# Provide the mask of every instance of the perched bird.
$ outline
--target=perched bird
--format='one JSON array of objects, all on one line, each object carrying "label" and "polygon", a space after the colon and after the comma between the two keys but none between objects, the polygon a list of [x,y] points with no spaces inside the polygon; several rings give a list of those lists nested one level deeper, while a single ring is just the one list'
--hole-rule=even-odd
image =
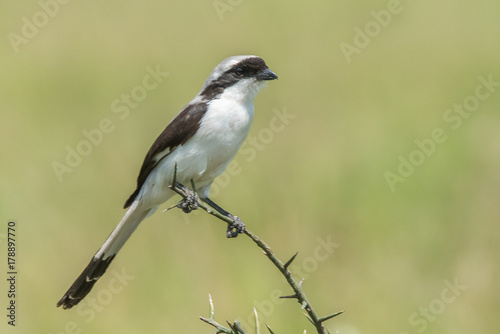
[{"label": "perched bird", "polygon": [[[256,56],[242,55],[227,58],[214,68],[198,94],[173,119],[155,141],[144,159],[137,181],[137,188],[125,203],[124,208],[128,208],[124,216],[91,261],[57,304],[65,309],[75,306],[88,294],[96,282],[105,272],[111,262],[142,220],[154,213],[157,207],[176,194],[170,187],[175,179],[182,185],[194,185],[201,200],[222,214],[230,218],[234,223],[228,226],[227,237],[234,237],[243,232],[245,227],[241,220],[221,208],[209,198],[210,187],[215,178],[222,174],[235,155],[249,133],[254,113],[254,99],[267,80],[277,79],[277,75],[269,69],[264,60]],[[192,198],[188,198],[179,205],[188,213],[193,203]]]}]

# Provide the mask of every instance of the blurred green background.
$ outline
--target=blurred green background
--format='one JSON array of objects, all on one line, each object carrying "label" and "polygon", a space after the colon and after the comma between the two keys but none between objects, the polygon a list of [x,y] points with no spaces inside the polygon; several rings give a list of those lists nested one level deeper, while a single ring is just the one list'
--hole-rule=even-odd
[{"label": "blurred green background", "polygon": [[[331,333],[493,333],[500,328],[499,248],[500,122],[500,3],[491,1],[349,1],[162,1],[58,2],[45,0],[5,4],[0,14],[2,35],[0,98],[2,117],[0,126],[2,155],[0,208],[2,273],[6,273],[5,235],[9,219],[18,222],[18,326],[12,328],[6,324],[7,286],[1,279],[2,327],[16,333],[213,333],[212,328],[197,319],[208,314],[208,293],[213,297],[217,321],[249,320],[254,306],[276,333],[315,332],[295,302],[275,299],[277,295],[291,292],[274,267],[245,236],[227,241],[224,224],[200,211],[185,215],[178,211],[158,212],[141,225],[79,310],[60,310],[54,306],[123,215],[122,205],[133,190],[142,159],[156,137],[183,106],[198,92],[209,73],[222,59],[235,54],[257,54],[279,75],[255,100],[256,114],[250,137],[229,173],[214,184],[214,199],[225,208],[241,217],[251,231],[264,238],[283,261],[299,251],[293,270],[297,277],[305,277],[305,291],[321,316],[344,309],[346,313],[326,323]],[[97,129],[102,119],[110,119],[113,127],[72,170],[61,175],[61,182],[54,171],[54,162],[65,164],[68,147],[76,149],[86,138],[82,131]],[[147,92],[127,116],[113,111],[112,104],[124,94],[138,93],[149,68],[168,72],[155,89]],[[434,129],[442,129],[441,143],[430,143]],[[466,103],[469,110],[461,114],[451,109]],[[416,141],[423,141],[429,154],[420,153]],[[387,181],[388,172],[393,174],[393,183]],[[487,88],[480,80],[493,81]]]}]

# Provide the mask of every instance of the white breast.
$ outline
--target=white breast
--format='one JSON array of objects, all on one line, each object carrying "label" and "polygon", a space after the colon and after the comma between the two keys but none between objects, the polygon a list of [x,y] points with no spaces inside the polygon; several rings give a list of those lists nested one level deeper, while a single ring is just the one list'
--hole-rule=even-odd
[{"label": "white breast", "polygon": [[246,94],[242,94],[242,88],[237,84],[226,89],[220,97],[210,102],[207,111],[201,120],[200,126],[196,133],[183,145],[176,148],[165,158],[161,160],[159,164],[151,173],[141,191],[144,201],[150,205],[160,205],[174,194],[168,188],[172,181],[174,172],[174,166],[177,162],[177,180],[185,185],[189,186],[192,179],[202,195],[208,196],[208,188],[215,178],[224,172],[227,166],[232,160],[248,135],[253,120],[254,110],[253,100],[260,86],[246,87]]}]

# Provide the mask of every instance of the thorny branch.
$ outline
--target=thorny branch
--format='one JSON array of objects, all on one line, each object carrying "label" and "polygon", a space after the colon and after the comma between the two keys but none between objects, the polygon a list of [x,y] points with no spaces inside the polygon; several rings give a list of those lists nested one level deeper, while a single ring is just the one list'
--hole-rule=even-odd
[{"label": "thorny branch", "polygon": [[[294,278],[288,268],[298,253],[294,254],[285,264],[276,257],[269,246],[261,239],[256,235],[247,229],[243,233],[249,237],[258,247],[262,249],[264,253],[269,259],[278,269],[285,278],[295,293],[287,296],[283,296],[280,298],[289,298],[296,299],[305,311],[304,315],[314,326],[318,334],[327,334],[328,330],[323,325],[324,322],[343,313],[344,311],[337,312],[320,318],[306,297],[302,287],[303,279],[299,282]],[[216,333],[239,334],[245,334],[238,321],[233,324],[228,323],[230,328],[225,327],[215,322],[214,317],[213,304],[210,296],[210,318],[205,318],[201,317],[201,320],[208,323],[217,329]],[[231,219],[214,210],[202,201],[196,195],[197,203],[197,207],[202,209],[226,223],[230,225],[234,223]],[[188,198],[191,200],[193,196],[187,192],[190,190],[175,181],[175,176],[174,181],[175,186],[171,184],[170,188],[181,196],[184,200]],[[181,207],[182,200],[179,204],[173,207]],[[270,333],[273,333],[269,327]]]}]

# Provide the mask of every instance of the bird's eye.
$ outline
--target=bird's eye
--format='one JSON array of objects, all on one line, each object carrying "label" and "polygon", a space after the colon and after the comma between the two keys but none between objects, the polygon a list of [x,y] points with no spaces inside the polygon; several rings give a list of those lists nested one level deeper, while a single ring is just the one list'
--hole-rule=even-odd
[{"label": "bird's eye", "polygon": [[244,70],[242,67],[237,67],[235,70],[236,75],[241,76],[243,76]]}]

